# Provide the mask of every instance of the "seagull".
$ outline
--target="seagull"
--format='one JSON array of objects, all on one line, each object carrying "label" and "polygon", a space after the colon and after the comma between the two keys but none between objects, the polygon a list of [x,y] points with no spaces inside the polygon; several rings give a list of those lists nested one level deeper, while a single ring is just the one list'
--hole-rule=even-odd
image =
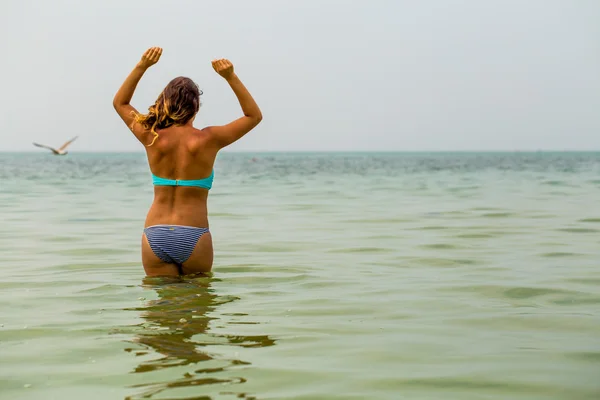
[{"label": "seagull", "polygon": [[74,141],[79,137],[75,135],[75,137],[63,144],[60,148],[56,149],[49,146],[40,144],[33,142],[33,145],[43,148],[48,149],[52,151],[54,155],[65,155],[68,153],[65,149]]}]

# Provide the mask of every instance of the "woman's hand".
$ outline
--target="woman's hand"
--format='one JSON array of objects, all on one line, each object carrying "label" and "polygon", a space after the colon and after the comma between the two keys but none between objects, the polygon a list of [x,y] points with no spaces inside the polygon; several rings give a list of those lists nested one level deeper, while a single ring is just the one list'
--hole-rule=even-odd
[{"label": "woman's hand", "polygon": [[150,67],[158,62],[162,54],[162,48],[158,47],[151,47],[143,54],[138,66],[146,69]]},{"label": "woman's hand", "polygon": [[228,80],[234,77],[234,68],[232,64],[229,60],[225,59],[220,59],[214,60],[212,62],[213,69],[221,76],[225,79]]}]

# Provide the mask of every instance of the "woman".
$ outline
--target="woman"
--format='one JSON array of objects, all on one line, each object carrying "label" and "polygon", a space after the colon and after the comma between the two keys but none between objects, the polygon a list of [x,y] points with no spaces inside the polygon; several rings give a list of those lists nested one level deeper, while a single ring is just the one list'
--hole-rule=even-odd
[{"label": "woman", "polygon": [[215,60],[211,63],[215,71],[227,81],[240,103],[244,116],[224,126],[211,126],[200,130],[193,127],[193,123],[199,109],[201,91],[190,78],[178,77],[169,82],[147,114],[140,114],[130,103],[137,84],[147,69],[158,62],[162,53],[162,48],[154,47],[147,50],[116,94],[113,101],[114,108],[136,137],[145,146],[154,185],[154,200],[147,215],[142,241],[142,262],[147,276],[165,276],[182,275],[210,272],[213,261],[213,249],[207,214],[207,198],[214,177],[213,166],[218,151],[239,139],[259,124],[262,118],[261,111],[234,71],[233,65],[226,59]]}]

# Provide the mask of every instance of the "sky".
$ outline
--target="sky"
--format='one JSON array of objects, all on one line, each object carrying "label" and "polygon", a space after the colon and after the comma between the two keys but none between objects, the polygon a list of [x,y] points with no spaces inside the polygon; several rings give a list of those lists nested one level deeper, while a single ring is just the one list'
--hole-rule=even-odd
[{"label": "sky", "polygon": [[183,75],[194,79],[204,92],[196,127],[226,123],[241,116],[241,110],[227,83],[212,70],[211,59],[228,57],[261,108],[264,120],[258,127],[226,150],[239,151],[459,151],[600,150],[600,1],[592,0],[257,0],[206,1],[202,0],[2,0],[0,19],[0,111],[0,151],[45,151],[32,146],[32,141],[58,146],[74,135],[80,135],[69,151],[144,151],[112,108],[112,97],[148,46],[163,46],[163,57],[142,79],[131,103],[144,112],[170,79]]}]

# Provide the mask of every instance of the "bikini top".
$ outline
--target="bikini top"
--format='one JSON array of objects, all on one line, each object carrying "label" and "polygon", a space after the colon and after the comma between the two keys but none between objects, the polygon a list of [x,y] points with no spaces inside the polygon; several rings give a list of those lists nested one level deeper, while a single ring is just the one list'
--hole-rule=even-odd
[{"label": "bikini top", "polygon": [[168,179],[155,176],[156,175],[152,174],[152,181],[155,186],[179,186],[196,187],[203,188],[209,190],[211,189],[214,177],[214,169],[210,176],[206,178],[195,180]]}]

